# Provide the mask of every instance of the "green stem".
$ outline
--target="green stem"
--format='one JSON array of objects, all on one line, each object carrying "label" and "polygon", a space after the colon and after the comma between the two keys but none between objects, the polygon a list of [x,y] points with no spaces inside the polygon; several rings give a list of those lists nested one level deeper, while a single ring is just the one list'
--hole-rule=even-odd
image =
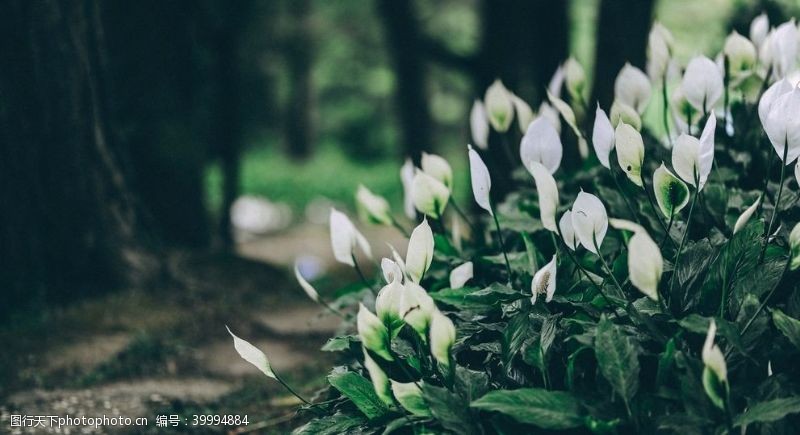
[{"label": "green stem", "polygon": [[758,212],[760,216],[763,206],[763,205],[767,196],[767,192],[769,180],[769,175],[771,171],[771,167],[773,166],[775,155],[777,153],[773,153],[772,150],[769,150],[769,158],[767,168],[766,175],[764,183],[762,190],[761,199],[758,206]]},{"label": "green stem", "polygon": [[277,375],[277,373],[273,373],[275,377],[276,380],[287,390],[293,395],[303,402],[307,405],[311,405],[313,404],[300,395],[285,382],[282,378]]},{"label": "green stem", "polygon": [[668,238],[669,239],[672,240],[670,236],[670,234],[671,228],[674,222],[674,210],[672,210],[667,227],[665,237],[661,242],[659,245],[659,249],[662,249],[664,244]]},{"label": "green stem", "polygon": [[356,258],[354,254],[350,254],[354,264],[354,268],[362,281],[372,292],[373,294],[377,294],[376,290],[375,290],[371,284],[366,278],[362,271]]},{"label": "green stem", "polygon": [[491,212],[496,228],[499,243],[503,254],[508,275],[508,280],[510,284],[512,281],[512,272],[510,267],[510,263],[508,258],[501,230],[493,202],[490,201],[490,208]]},{"label": "green stem", "polygon": [[410,233],[392,216],[391,218],[391,222],[392,226],[402,233],[406,238],[410,238]]},{"label": "green stem", "polygon": [[[673,268],[673,272],[670,279],[669,294],[671,295],[673,290],[682,253],[689,231],[694,208],[700,191],[696,189],[690,207],[685,228],[676,255],[676,259]],[[696,176],[696,181],[695,186],[700,186]]]},{"label": "green stem", "polygon": [[615,184],[627,207],[633,218],[637,223],[641,224],[638,214],[634,210],[628,199],[627,195],[622,186],[617,179],[616,175],[612,171],[611,175]]},{"label": "green stem", "polygon": [[667,225],[662,220],[660,211],[656,207],[654,202],[647,187],[647,183],[645,177],[642,177],[643,185],[644,192],[648,200],[648,202],[656,217],[662,229],[663,230],[668,233]]},{"label": "green stem", "polygon": [[473,224],[469,218],[467,216],[461,209],[453,199],[451,202],[453,207],[458,215],[464,220],[473,232],[475,232],[475,228]]},{"label": "green stem", "polygon": [[779,188],[774,207],[773,213],[770,220],[765,237],[764,245],[760,257],[759,263],[763,262],[767,246],[769,242],[769,238],[772,232],[772,227],[773,227],[775,218],[779,211],[779,206],[782,195],[784,183],[785,171],[787,165],[786,161],[788,153],[788,136],[784,143],[784,149],[783,158],[781,162],[781,173],[779,181]]}]

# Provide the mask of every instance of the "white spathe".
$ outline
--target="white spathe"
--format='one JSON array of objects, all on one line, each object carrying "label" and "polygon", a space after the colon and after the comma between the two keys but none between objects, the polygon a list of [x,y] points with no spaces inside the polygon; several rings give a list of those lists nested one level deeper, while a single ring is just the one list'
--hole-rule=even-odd
[{"label": "white spathe", "polygon": [[393,361],[394,359],[389,348],[389,333],[387,328],[381,320],[361,303],[359,303],[359,310],[357,316],[357,329],[358,335],[364,347],[387,361]]},{"label": "white spathe", "polygon": [[614,129],[608,117],[598,104],[595,117],[592,136],[592,145],[600,163],[605,167],[610,169],[609,155],[614,147],[614,138],[615,134]]},{"label": "white spathe", "polygon": [[583,67],[574,57],[570,57],[565,62],[563,68],[564,68],[565,80],[567,90],[572,99],[580,102],[584,100],[587,87],[587,80],[585,71]]},{"label": "white spathe", "polygon": [[470,112],[470,127],[473,143],[481,149],[488,149],[489,123],[484,105],[481,101],[476,99],[474,102]]},{"label": "white spathe", "polygon": [[413,230],[410,237],[406,254],[405,265],[405,271],[409,278],[414,282],[419,282],[427,271],[432,262],[434,250],[434,240],[432,231],[425,217],[422,222]]},{"label": "white spathe", "polygon": [[716,118],[710,115],[699,140],[685,133],[680,135],[676,141],[672,151],[672,164],[678,175],[687,183],[695,187],[699,190],[702,190],[712,169],[714,156],[714,146],[716,123]]},{"label": "white spathe", "polygon": [[372,192],[362,184],[359,184],[356,194],[356,203],[358,211],[362,221],[385,225],[391,225],[393,221],[390,206],[387,200],[381,196],[377,195]]},{"label": "white spathe", "polygon": [[540,219],[544,227],[549,230],[555,232],[557,231],[555,217],[559,202],[558,188],[555,180],[551,174],[544,165],[536,161],[532,161],[527,167],[535,182],[539,199]]},{"label": "white spathe", "polygon": [[[766,101],[764,110],[766,114],[762,121],[763,127],[779,158],[783,160],[783,165],[788,165],[794,162],[800,155],[800,87],[794,87],[790,91],[779,94],[781,90],[785,90],[785,85],[781,85],[771,97],[772,101]],[[762,108],[760,103],[759,108],[759,115],[761,116]]]},{"label": "white spathe", "polygon": [[644,112],[650,99],[652,91],[652,86],[649,78],[642,70],[626,63],[617,75],[614,86],[615,101],[620,101],[634,108],[640,114]]},{"label": "white spathe", "polygon": [[641,168],[644,158],[644,143],[641,135],[635,128],[621,121],[616,128],[615,133],[615,140],[618,162],[628,178],[636,185],[642,187],[643,183],[641,176]]},{"label": "white spathe", "polygon": [[359,246],[363,253],[370,258],[372,257],[370,246],[366,239],[356,228],[348,217],[343,213],[332,207],[330,217],[330,232],[332,248],[335,259],[341,263],[353,266],[355,264],[353,259],[355,247]]},{"label": "white spathe", "polygon": [[301,287],[310,299],[315,302],[319,302],[319,294],[315,288],[302,276],[298,267],[297,262],[295,262],[294,271],[295,277]]},{"label": "white spathe", "polygon": [[490,197],[491,183],[491,178],[487,167],[477,152],[468,144],[468,153],[470,168],[471,185],[474,198],[477,204],[491,215],[493,214]]},{"label": "white spathe", "polygon": [[629,277],[632,284],[639,290],[649,298],[655,301],[658,301],[658,287],[663,271],[663,258],[658,246],[647,233],[646,231],[636,231],[628,243],[628,263]]},{"label": "white spathe", "polygon": [[604,205],[596,196],[581,190],[572,206],[572,221],[573,227],[582,245],[588,250],[593,253],[598,254],[598,249],[602,244],[608,228],[608,216]]},{"label": "white spathe", "polygon": [[450,288],[454,289],[463,288],[467,281],[473,278],[474,268],[473,264],[470,260],[458,266],[452,270],[449,276],[449,280]]},{"label": "white spathe", "polygon": [[530,106],[523,100],[513,93],[511,96],[513,105],[514,105],[517,124],[519,129],[522,134],[526,133],[527,128],[536,116]]},{"label": "white spathe", "polygon": [[735,234],[746,226],[750,219],[757,209],[761,199],[760,195],[754,202],[754,203],[747,208],[737,219],[735,223],[733,233]]},{"label": "white spathe", "polygon": [[704,56],[696,56],[690,60],[683,77],[681,84],[681,89],[685,98],[694,108],[702,113],[710,113],[723,94],[724,89],[722,73],[716,63]]},{"label": "white spathe", "polygon": [[749,32],[750,39],[756,48],[760,47],[766,38],[769,31],[769,21],[768,17],[765,12],[754,18],[750,25]]},{"label": "white spathe", "polygon": [[558,133],[550,121],[541,116],[539,116],[531,123],[521,141],[520,148],[520,156],[523,164],[527,169],[532,161],[538,162],[544,165],[550,173],[553,173],[559,168],[563,153],[563,147]]},{"label": "white spathe", "polygon": [[415,170],[414,164],[410,158],[407,157],[400,171],[400,175],[404,197],[404,214],[410,219],[416,219],[416,210],[413,198],[413,181]]},{"label": "white spathe", "polygon": [[567,210],[562,216],[559,221],[559,228],[562,238],[564,242],[570,249],[574,251],[580,245],[580,241],[577,236],[574,229],[572,222],[572,214],[571,210]]},{"label": "white spathe", "polygon": [[451,350],[456,338],[456,329],[451,319],[437,309],[432,312],[430,328],[430,347],[431,353],[439,364],[445,367],[450,367],[450,362]]},{"label": "white spathe", "polygon": [[716,334],[716,327],[715,320],[712,318],[710,322],[709,327],[702,351],[702,358],[704,365],[714,372],[719,380],[722,382],[726,382],[727,378],[727,369],[724,357],[718,345],[713,342]]},{"label": "white spathe", "polygon": [[557,256],[553,255],[552,260],[535,273],[532,279],[531,286],[532,297],[531,298],[531,304],[535,306],[538,294],[545,294],[546,296],[545,302],[550,302],[552,299],[556,289],[557,265]]},{"label": "white spathe", "polygon": [[399,313],[403,320],[417,332],[422,339],[427,340],[427,335],[433,313],[436,309],[435,303],[425,290],[417,284],[413,282],[407,282],[401,298]]},{"label": "white spathe", "polygon": [[435,178],[441,182],[450,189],[452,189],[453,181],[453,172],[449,163],[442,157],[438,155],[422,152],[421,159],[421,167],[422,171]]},{"label": "white spathe", "polygon": [[647,58],[647,72],[652,82],[658,82],[664,80],[667,73],[672,55],[672,51],[674,44],[674,39],[670,31],[658,22],[654,22],[648,37]]},{"label": "white spathe", "polygon": [[508,130],[513,120],[513,115],[514,111],[510,93],[500,80],[496,79],[487,89],[484,98],[484,103],[488,119],[492,127],[497,131],[503,133]]},{"label": "white spathe", "polygon": [[429,216],[438,217],[442,216],[450,197],[450,190],[446,185],[436,178],[425,172],[420,170],[416,170],[412,183],[412,195],[414,206],[419,212]]}]

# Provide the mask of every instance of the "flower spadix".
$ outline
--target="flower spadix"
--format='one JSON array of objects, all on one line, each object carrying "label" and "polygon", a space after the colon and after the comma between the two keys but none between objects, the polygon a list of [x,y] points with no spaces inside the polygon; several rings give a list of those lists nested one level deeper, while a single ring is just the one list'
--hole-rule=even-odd
[{"label": "flower spadix", "polygon": [[434,249],[434,240],[432,231],[430,226],[425,218],[418,226],[414,228],[409,239],[405,262],[405,269],[406,273],[411,280],[415,282],[419,282],[427,271],[432,262]]},{"label": "flower spadix", "polygon": [[795,161],[800,155],[800,87],[794,87],[784,78],[772,85],[764,94],[759,102],[759,113],[764,129],[780,159],[784,160],[784,152],[786,157],[782,164],[788,165]]},{"label": "flower spadix", "polygon": [[652,88],[650,80],[646,74],[638,68],[626,63],[617,75],[614,86],[615,100],[634,108],[639,114],[643,113],[649,102],[652,92]]},{"label": "flower spadix", "polygon": [[269,360],[263,352],[247,341],[242,339],[237,336],[226,326],[227,331],[232,337],[234,341],[234,347],[238,354],[246,361],[254,366],[267,376],[277,380],[277,378],[271,367]]},{"label": "flower spadix", "polygon": [[542,294],[546,295],[545,302],[550,302],[554,295],[556,289],[557,261],[556,255],[553,255],[552,260],[536,272],[533,277],[531,283],[531,289],[532,295],[530,304],[535,305],[538,295]]},{"label": "flower spadix", "polygon": [[421,167],[422,171],[438,180],[449,189],[452,189],[453,181],[453,172],[449,163],[441,156],[434,154],[423,152],[421,156]]},{"label": "flower spadix", "polygon": [[356,195],[356,201],[359,217],[365,222],[386,225],[392,225],[391,209],[388,202],[385,198],[375,194],[363,185],[359,185]]},{"label": "flower spadix", "polygon": [[687,134],[681,134],[676,141],[672,151],[672,165],[676,172],[684,181],[700,190],[704,187],[712,168],[714,155],[714,143],[716,123],[716,118],[712,115],[708,119],[699,140]]},{"label": "flower spadix", "polygon": [[563,147],[558,133],[551,122],[540,115],[530,124],[520,143],[520,157],[524,166],[528,168],[531,162],[538,162],[545,166],[550,173],[554,173],[558,169],[560,165],[563,153]]},{"label": "flower spadix", "polygon": [[733,233],[735,234],[746,226],[750,219],[757,209],[761,199],[760,195],[754,202],[754,203],[747,208],[737,219],[735,223]]},{"label": "flower spadix", "polygon": [[689,198],[689,190],[686,184],[665,167],[664,163],[654,172],[653,179],[653,185],[655,197],[660,210],[665,217],[671,218],[682,210],[687,205]]},{"label": "flower spadix", "polygon": [[628,263],[629,277],[632,284],[650,299],[658,301],[658,287],[663,271],[663,258],[659,248],[645,230],[635,231],[628,244]]},{"label": "flower spadix", "polygon": [[508,130],[513,120],[513,103],[511,99],[510,93],[499,79],[493,82],[487,89],[484,98],[485,109],[491,126],[497,131],[503,133]]},{"label": "flower spadix", "polygon": [[359,337],[364,347],[387,361],[395,360],[390,351],[390,342],[388,329],[380,319],[362,304],[359,304],[359,310],[357,316],[357,329]]},{"label": "flower spadix", "polygon": [[563,214],[559,221],[559,230],[561,234],[563,241],[567,245],[569,249],[574,250],[580,245],[580,241],[577,236],[574,229],[572,221],[572,211],[567,209]]},{"label": "flower spadix", "polygon": [[644,144],[641,134],[631,126],[622,121],[617,127],[615,131],[615,140],[618,162],[620,166],[631,181],[638,186],[643,186],[643,181],[641,177],[641,168],[644,158]]},{"label": "flower spadix", "polygon": [[476,146],[482,149],[488,149],[489,124],[484,104],[479,100],[475,100],[470,112],[470,129],[473,141]]},{"label": "flower spadix", "polygon": [[719,409],[724,409],[725,405],[724,403],[727,390],[727,368],[724,356],[719,347],[713,342],[716,334],[716,325],[714,319],[711,319],[705,342],[702,351],[702,360],[704,364],[703,381],[704,389],[711,400]]},{"label": "flower spadix", "polygon": [[370,246],[366,239],[356,228],[350,220],[344,213],[332,208],[330,216],[330,232],[332,248],[335,259],[341,263],[354,266],[354,261],[353,259],[355,247],[358,246],[368,258],[372,256]]},{"label": "flower spadix", "polygon": [[555,217],[559,202],[558,188],[555,180],[551,174],[544,165],[536,161],[532,161],[526,166],[533,177],[535,182],[538,194],[540,214],[540,218],[544,227],[549,230],[555,232],[557,231]]},{"label": "flower spadix", "polygon": [[402,319],[417,332],[423,340],[427,340],[427,335],[433,313],[436,309],[434,301],[421,286],[413,282],[407,282],[400,301],[399,313]]},{"label": "flower spadix", "polygon": [[430,347],[431,353],[441,367],[450,368],[451,350],[456,338],[456,330],[452,321],[437,309],[432,314],[430,328]]},{"label": "flower spadix", "polygon": [[692,105],[696,109],[702,113],[710,113],[723,94],[723,78],[719,67],[711,60],[704,56],[698,56],[691,59],[686,69],[681,84],[681,88],[685,97]]},{"label": "flower spadix", "polygon": [[473,278],[474,268],[473,263],[470,261],[462,264],[458,266],[452,270],[449,276],[449,280],[450,288],[455,289],[462,288],[466,282]]},{"label": "flower spadix", "polygon": [[442,215],[446,207],[450,197],[450,190],[443,182],[431,175],[421,170],[416,170],[412,182],[412,196],[415,207],[418,211],[426,215],[431,216],[438,217]]},{"label": "flower spadix", "polygon": [[593,253],[598,254],[597,248],[601,246],[608,228],[608,219],[605,207],[598,197],[592,194],[581,191],[578,195],[571,209],[572,213],[572,224],[576,234],[582,245],[588,250]]},{"label": "flower spadix", "polygon": [[488,169],[478,153],[468,144],[468,153],[470,168],[471,184],[474,198],[477,204],[483,209],[493,215],[490,197],[491,179]]},{"label": "flower spadix", "polygon": [[614,148],[615,134],[614,128],[605,112],[597,105],[592,136],[592,144],[599,161],[605,167],[610,169],[609,157],[612,149]]}]

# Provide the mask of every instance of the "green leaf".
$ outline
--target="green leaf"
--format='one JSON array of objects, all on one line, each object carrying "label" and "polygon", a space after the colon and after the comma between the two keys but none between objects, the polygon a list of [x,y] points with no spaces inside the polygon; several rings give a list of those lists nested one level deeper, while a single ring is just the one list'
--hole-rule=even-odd
[{"label": "green leaf", "polygon": [[458,289],[445,288],[437,292],[428,293],[433,299],[463,310],[486,310],[498,307],[501,302],[508,302],[522,298],[522,294],[514,290],[507,286],[497,283],[491,285],[482,289],[477,289],[473,287],[465,287]]},{"label": "green leaf", "polygon": [[366,421],[363,417],[344,414],[338,411],[336,414],[315,419],[291,432],[295,435],[336,435],[344,433],[350,433],[351,430],[366,423]]},{"label": "green leaf", "polygon": [[353,402],[356,406],[367,418],[372,419],[384,416],[389,410],[385,404],[377,395],[374,390],[373,384],[363,376],[357,373],[356,372],[337,372],[331,373],[328,377],[328,382],[345,396]]},{"label": "green leaf", "polygon": [[597,327],[594,344],[596,356],[602,375],[606,378],[614,389],[623,399],[627,406],[638,390],[640,368],[638,359],[640,351],[638,344],[619,327],[615,325],[607,318],[603,317]]},{"label": "green leaf", "polygon": [[780,420],[789,414],[800,412],[800,397],[792,397],[788,398],[781,398],[759,403],[752,406],[746,411],[734,419],[734,426],[742,426],[757,422],[771,422]]},{"label": "green leaf", "polygon": [[431,412],[438,422],[445,428],[459,434],[472,434],[476,433],[476,428],[471,424],[473,418],[469,411],[467,402],[450,392],[446,389],[428,384],[424,384],[422,387],[424,399],[429,406]]},{"label": "green leaf", "polygon": [[484,395],[489,390],[489,377],[486,373],[470,370],[460,366],[456,366],[455,389],[460,395],[470,402],[475,399]]},{"label": "green leaf", "polygon": [[800,349],[800,321],[788,316],[778,309],[774,309],[772,312],[772,318],[776,328],[782,332],[796,348]]},{"label": "green leaf", "polygon": [[534,425],[546,429],[566,429],[580,427],[584,422],[584,414],[579,400],[571,394],[563,391],[551,391],[535,388],[528,388],[509,391],[505,390],[491,391],[479,399],[472,402],[471,407],[489,411],[496,411],[508,416],[519,422]]},{"label": "green leaf", "polygon": [[520,350],[525,340],[530,334],[530,321],[527,313],[521,313],[511,318],[503,332],[501,344],[502,346],[502,362],[507,374],[510,369],[512,360]]},{"label": "green leaf", "polygon": [[321,349],[322,351],[331,352],[345,351],[350,349],[352,344],[356,344],[360,342],[359,338],[355,335],[348,335],[335,337],[330,338]]}]

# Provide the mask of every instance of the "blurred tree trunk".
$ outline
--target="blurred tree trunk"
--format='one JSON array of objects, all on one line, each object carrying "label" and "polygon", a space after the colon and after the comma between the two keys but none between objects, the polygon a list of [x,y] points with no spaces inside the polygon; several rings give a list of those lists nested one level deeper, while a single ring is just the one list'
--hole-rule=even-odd
[{"label": "blurred tree trunk", "polygon": [[652,19],[655,0],[602,0],[600,8],[597,30],[593,99],[589,101],[599,101],[600,105],[607,110],[613,102],[614,94],[614,82],[617,75],[627,61],[645,71],[647,41]]},{"label": "blurred tree trunk", "polygon": [[312,142],[312,126],[311,75],[313,51],[310,16],[311,0],[292,0],[287,4],[293,27],[292,33],[286,44],[286,54],[288,66],[290,83],[290,95],[285,118],[285,129],[289,155],[296,159],[306,158],[311,154]]},{"label": "blurred tree trunk", "polygon": [[46,300],[65,300],[81,293],[150,277],[157,265],[147,248],[147,234],[121,158],[126,154],[107,134],[106,70],[104,66],[104,39],[96,1],[10,0],[0,16],[0,57],[4,66],[0,71],[0,134],[2,138],[0,180],[5,213],[0,213],[2,237],[0,244],[2,308],[14,309]]},{"label": "blurred tree trunk", "polygon": [[430,151],[432,147],[432,124],[426,95],[427,87],[426,83],[423,47],[417,18],[412,0],[378,0],[378,11],[385,30],[385,36],[396,75],[395,88],[396,105],[400,120],[402,143],[406,155],[418,162],[422,151]]}]

